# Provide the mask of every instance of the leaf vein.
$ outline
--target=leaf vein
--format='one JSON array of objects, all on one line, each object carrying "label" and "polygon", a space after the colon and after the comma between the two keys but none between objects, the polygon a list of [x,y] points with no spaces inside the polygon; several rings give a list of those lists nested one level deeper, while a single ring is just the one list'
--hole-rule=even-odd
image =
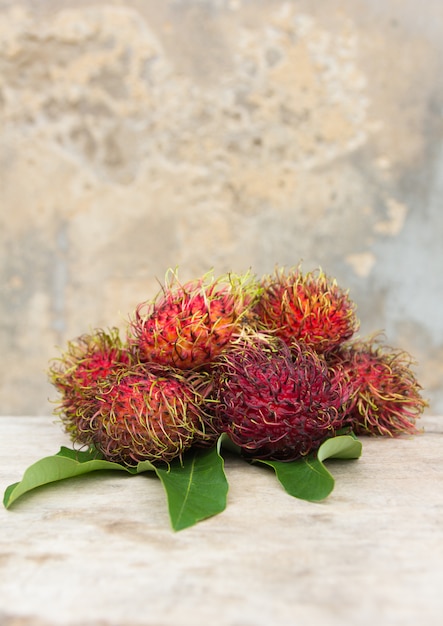
[{"label": "leaf vein", "polygon": [[186,492],[184,495],[182,504],[177,516],[176,523],[177,524],[180,522],[182,515],[186,505],[186,503],[189,498],[190,493],[192,484],[193,477],[195,465],[195,456],[192,461],[188,483],[187,487]]}]

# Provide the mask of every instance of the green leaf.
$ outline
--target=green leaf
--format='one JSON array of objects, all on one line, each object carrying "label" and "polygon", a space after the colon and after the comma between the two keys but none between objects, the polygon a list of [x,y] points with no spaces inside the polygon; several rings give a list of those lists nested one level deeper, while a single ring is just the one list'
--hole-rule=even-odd
[{"label": "green leaf", "polygon": [[87,451],[76,451],[62,446],[57,454],[43,458],[32,465],[25,472],[21,481],[11,485],[5,490],[3,504],[7,509],[20,497],[26,493],[38,487],[54,482],[100,470],[113,470],[124,471],[134,474],[149,470],[154,470],[154,466],[147,462],[139,463],[135,469],[117,463],[104,460],[98,452],[92,447]]},{"label": "green leaf", "polygon": [[321,461],[331,458],[342,459],[348,459],[352,460],[357,459],[361,456],[362,450],[362,444],[354,434],[332,437],[323,442],[317,452],[317,458]]},{"label": "green leaf", "polygon": [[316,453],[292,462],[286,462],[262,460],[255,461],[269,466],[273,468],[279,481],[287,492],[292,496],[309,501],[318,501],[324,499],[332,492],[335,482],[334,478],[324,465],[323,461],[329,458],[344,459],[356,459],[360,457],[362,448],[361,442],[353,435],[335,436],[327,440],[322,444]]},{"label": "green leaf", "polygon": [[[43,458],[32,465],[25,471],[22,480],[9,486],[5,491],[3,501],[4,505],[7,509],[19,498],[33,489],[54,482],[100,470],[111,470],[124,471],[133,475],[148,471],[154,471],[161,481],[166,492],[171,523],[174,530],[184,529],[200,521],[223,511],[226,506],[228,484],[224,471],[224,460],[220,453],[222,445],[229,450],[239,452],[238,448],[231,443],[226,436],[221,435],[216,446],[210,449],[197,449],[187,452],[182,463],[178,460],[171,463],[167,468],[157,467],[146,461],[140,462],[135,468],[104,460],[94,447],[86,451],[78,451],[63,447],[57,454]],[[328,458],[351,459],[359,458],[361,452],[361,443],[352,435],[343,435],[329,439],[322,444],[316,454],[290,463],[260,460],[255,461],[273,468],[280,483],[291,496],[314,501],[324,499],[334,488],[334,479],[322,462]]]},{"label": "green leaf", "polygon": [[147,461],[140,462],[135,468],[104,460],[93,447],[86,451],[78,451],[63,447],[57,454],[43,458],[32,465],[25,471],[21,481],[11,485],[5,490],[3,504],[7,509],[19,498],[31,490],[54,482],[100,470],[111,470],[124,471],[131,474],[137,474],[148,471],[154,471],[161,481],[167,495],[171,524],[176,531],[190,526],[225,509],[228,485],[224,470],[224,461],[220,454],[221,439],[215,448],[207,450],[196,450],[187,454],[182,465],[178,460],[171,463],[167,469],[156,467]]},{"label": "green leaf", "polygon": [[182,465],[178,460],[171,463],[168,469],[156,468],[157,474],[161,480],[167,494],[170,519],[173,529],[177,531],[191,526],[202,520],[222,512],[226,507],[228,484],[224,471],[224,461],[220,454],[221,438],[216,447],[191,451],[185,457]]}]

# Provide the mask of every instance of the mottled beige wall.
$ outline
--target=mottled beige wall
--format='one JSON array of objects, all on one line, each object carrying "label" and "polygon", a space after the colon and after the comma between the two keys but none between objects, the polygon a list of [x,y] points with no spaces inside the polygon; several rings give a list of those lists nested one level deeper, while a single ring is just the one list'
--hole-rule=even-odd
[{"label": "mottled beige wall", "polygon": [[436,0],[403,0],[231,1],[213,0],[161,2],[155,0],[103,1],[47,0],[43,2],[0,1],[0,220],[1,258],[0,413],[41,414],[51,410],[45,372],[48,360],[57,354],[55,346],[97,326],[121,325],[137,303],[153,296],[168,267],[179,266],[181,278],[193,277],[210,269],[269,273],[276,263],[294,265],[302,258],[306,271],[320,265],[349,289],[358,306],[363,333],[385,328],[389,343],[410,350],[419,361],[419,374],[436,411],[443,411],[442,216],[440,201],[443,189],[442,114],[443,4]]}]

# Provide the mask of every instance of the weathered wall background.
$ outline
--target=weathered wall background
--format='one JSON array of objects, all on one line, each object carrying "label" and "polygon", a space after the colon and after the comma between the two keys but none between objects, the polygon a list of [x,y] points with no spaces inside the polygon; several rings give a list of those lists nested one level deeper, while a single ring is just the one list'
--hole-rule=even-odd
[{"label": "weathered wall background", "polygon": [[305,271],[320,265],[348,289],[357,304],[363,334],[384,328],[389,344],[410,350],[419,363],[417,370],[433,411],[443,411],[443,254],[441,242],[443,231],[443,4],[438,0],[375,0],[259,1],[197,0],[161,2],[153,0],[103,1],[46,0],[41,2],[0,0],[0,215],[1,261],[0,412],[4,414],[44,414],[50,412],[52,391],[46,381],[47,362],[66,341],[94,327],[120,325],[138,302],[154,296],[168,266],[179,266],[182,279],[194,277],[213,267],[216,272],[253,270],[258,274],[272,271],[276,263],[294,265],[302,258]]}]

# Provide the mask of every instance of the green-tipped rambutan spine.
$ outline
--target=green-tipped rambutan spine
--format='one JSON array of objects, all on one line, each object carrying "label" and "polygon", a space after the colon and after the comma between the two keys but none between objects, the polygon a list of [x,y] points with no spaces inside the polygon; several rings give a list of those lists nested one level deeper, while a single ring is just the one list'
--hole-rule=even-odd
[{"label": "green-tipped rambutan spine", "polygon": [[257,280],[249,273],[238,275],[231,273],[215,278],[211,272],[198,279],[181,284],[176,272],[170,271],[166,277],[165,283],[160,293],[151,301],[142,303],[138,306],[130,323],[128,335],[130,344],[142,362],[153,362],[185,370],[208,366],[232,339],[233,335],[239,332],[260,292]]},{"label": "green-tipped rambutan spine", "polygon": [[293,342],[292,349],[281,339],[261,333],[239,336],[219,358],[214,370],[215,388],[217,392],[217,401],[214,407],[217,418],[217,428],[227,433],[248,457],[291,461],[317,449],[326,438],[333,436],[343,423],[339,408],[342,403],[342,389],[338,378],[331,377],[327,366],[321,357],[304,344]]},{"label": "green-tipped rambutan spine", "polygon": [[274,273],[263,277],[261,282],[262,293],[254,309],[258,322],[258,327],[274,333],[290,345],[293,340],[301,341],[319,353],[326,353],[352,337],[359,325],[355,310],[355,305],[349,297],[348,292],[340,288],[335,279],[329,278],[321,269],[303,274],[299,267],[286,269],[277,267]]},{"label": "green-tipped rambutan spine", "polygon": [[357,339],[349,342],[328,355],[328,361],[333,369],[347,379],[352,390],[350,396],[342,407],[346,422],[350,424],[356,434],[388,436],[396,436],[404,434],[417,434],[418,430],[416,423],[428,403],[421,395],[422,389],[412,368],[414,361],[407,351],[392,348],[382,343],[380,337],[371,337],[367,339]]}]

